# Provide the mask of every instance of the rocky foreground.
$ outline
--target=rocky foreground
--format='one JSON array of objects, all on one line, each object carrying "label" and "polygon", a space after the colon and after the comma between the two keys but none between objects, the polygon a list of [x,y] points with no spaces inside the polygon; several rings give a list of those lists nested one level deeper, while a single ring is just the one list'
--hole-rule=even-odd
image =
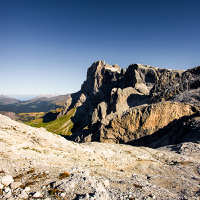
[{"label": "rocky foreground", "polygon": [[[187,142],[174,145],[166,146],[155,149],[144,147],[134,147],[129,145],[106,143],[96,143],[98,142],[80,144],[65,140],[63,137],[51,133],[42,128],[38,129],[16,122],[5,116],[0,115],[0,195],[1,199],[83,199],[130,199],[200,199],[200,145],[198,141],[194,142]],[[200,121],[197,116],[196,123]]]}]

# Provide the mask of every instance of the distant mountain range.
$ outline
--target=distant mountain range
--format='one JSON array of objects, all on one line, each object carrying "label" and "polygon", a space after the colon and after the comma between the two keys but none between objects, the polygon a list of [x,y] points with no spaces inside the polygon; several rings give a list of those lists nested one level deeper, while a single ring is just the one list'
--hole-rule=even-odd
[{"label": "distant mountain range", "polygon": [[0,95],[0,111],[15,112],[15,113],[34,112],[47,112],[51,110],[55,110],[55,109],[63,107],[64,104],[67,100],[69,96],[68,94],[64,95],[60,95],[54,94],[56,95],[40,95],[30,100],[26,101],[21,101],[17,99],[10,97],[2,95]]},{"label": "distant mountain range", "polygon": [[54,94],[42,94],[35,97],[35,98],[39,98],[43,97],[50,98],[59,96],[60,95],[56,93]]},{"label": "distant mountain range", "polygon": [[19,103],[20,101],[11,97],[0,94],[0,105],[9,105],[10,104]]},{"label": "distant mountain range", "polygon": [[4,97],[14,99],[16,99],[20,101],[26,101],[36,98],[45,97],[49,98],[58,96],[60,95],[56,93],[54,94],[43,94],[37,95],[31,94],[33,95],[21,94],[12,94],[6,95],[0,94],[0,97]]}]

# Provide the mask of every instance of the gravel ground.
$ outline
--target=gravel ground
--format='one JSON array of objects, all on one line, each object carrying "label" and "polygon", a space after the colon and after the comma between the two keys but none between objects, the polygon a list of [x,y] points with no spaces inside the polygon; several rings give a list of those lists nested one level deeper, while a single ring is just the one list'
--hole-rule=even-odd
[{"label": "gravel ground", "polygon": [[127,145],[99,143],[89,143],[79,144],[68,141],[62,137],[51,133],[42,128],[37,129],[12,120],[6,116],[0,115],[0,195],[1,199],[83,199],[130,199],[200,199],[200,143],[185,143],[177,145],[168,146],[157,149],[153,149],[144,147],[134,147]]}]

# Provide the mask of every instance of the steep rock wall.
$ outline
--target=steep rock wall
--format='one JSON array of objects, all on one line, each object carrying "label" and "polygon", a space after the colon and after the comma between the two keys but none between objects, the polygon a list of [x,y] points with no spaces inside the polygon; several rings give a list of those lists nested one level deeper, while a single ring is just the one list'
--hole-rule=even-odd
[{"label": "steep rock wall", "polygon": [[146,105],[138,106],[129,110],[125,113],[120,115],[116,115],[113,119],[110,120],[109,125],[102,125],[100,132],[100,141],[103,142],[126,143],[133,141],[145,136],[150,135],[166,126],[171,122],[179,119],[184,116],[189,116],[195,113],[196,111],[195,107],[187,104],[177,102],[173,102],[167,101],[169,102],[163,102],[155,104]]}]

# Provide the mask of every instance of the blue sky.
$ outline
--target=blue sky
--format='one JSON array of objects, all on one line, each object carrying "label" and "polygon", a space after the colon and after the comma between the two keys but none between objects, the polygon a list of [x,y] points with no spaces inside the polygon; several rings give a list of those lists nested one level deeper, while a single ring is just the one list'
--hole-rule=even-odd
[{"label": "blue sky", "polygon": [[94,61],[103,60],[110,64],[117,64],[122,68],[126,68],[132,63],[137,63],[146,64],[157,67],[176,69],[186,69],[195,67],[200,65],[200,0],[133,0],[129,1],[125,0],[91,0],[0,0],[0,94],[52,94],[56,93],[63,94],[71,93],[80,90],[81,85],[86,78],[87,69]]}]

